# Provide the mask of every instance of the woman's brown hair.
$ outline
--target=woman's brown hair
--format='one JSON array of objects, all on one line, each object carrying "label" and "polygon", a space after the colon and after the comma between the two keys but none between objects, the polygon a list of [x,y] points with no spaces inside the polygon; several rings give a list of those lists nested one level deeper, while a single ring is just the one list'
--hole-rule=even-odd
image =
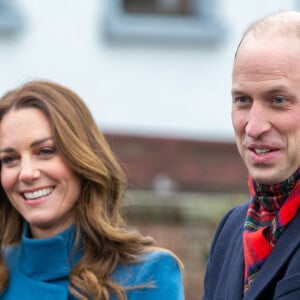
[{"label": "woman's brown hair", "polygon": [[[4,95],[0,102],[0,124],[4,115],[9,111],[27,108],[38,108],[48,117],[57,149],[71,169],[80,178],[81,186],[81,196],[76,205],[77,240],[82,239],[82,249],[83,255],[79,262],[72,269],[70,275],[70,290],[73,295],[82,300],[93,299],[98,300],[102,299],[109,300],[109,293],[113,293],[121,300],[126,299],[125,289],[111,280],[110,276],[120,262],[125,264],[135,262],[138,256],[154,244],[152,238],[143,236],[139,233],[127,229],[120,212],[120,206],[126,187],[126,178],[120,166],[94,120],[89,110],[80,97],[70,90],[56,83],[45,81],[31,81]],[[0,186],[0,242],[1,248],[18,243],[21,238],[22,217],[11,205],[1,185]],[[4,290],[9,282],[9,275],[3,257],[0,257],[0,290]]]}]

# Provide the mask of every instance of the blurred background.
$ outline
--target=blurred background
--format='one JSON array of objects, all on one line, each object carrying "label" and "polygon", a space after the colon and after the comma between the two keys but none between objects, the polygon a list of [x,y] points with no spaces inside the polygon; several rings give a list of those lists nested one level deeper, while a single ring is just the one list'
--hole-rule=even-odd
[{"label": "blurred background", "polygon": [[122,164],[129,178],[129,190],[125,200],[124,213],[131,226],[154,237],[159,245],[167,247],[176,253],[184,262],[187,274],[186,283],[186,300],[201,299],[203,274],[212,236],[221,216],[231,207],[248,199],[247,184],[247,173],[236,150],[230,117],[231,101],[231,71],[235,50],[245,28],[256,19],[275,12],[299,9],[300,0],[254,0],[250,1],[224,0],[24,0],[0,0],[0,95],[30,79],[46,79],[56,81],[74,90],[84,99]]}]

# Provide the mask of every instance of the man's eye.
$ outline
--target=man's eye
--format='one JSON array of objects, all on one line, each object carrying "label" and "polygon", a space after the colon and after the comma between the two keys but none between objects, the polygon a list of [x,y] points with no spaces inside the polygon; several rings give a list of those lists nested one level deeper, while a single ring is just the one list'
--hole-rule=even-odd
[{"label": "man's eye", "polygon": [[281,104],[286,102],[287,101],[286,98],[279,96],[278,96],[274,98],[273,101],[275,104]]},{"label": "man's eye", "polygon": [[239,97],[237,97],[236,100],[237,103],[246,104],[244,103],[249,103],[250,100],[249,97],[243,96]]}]

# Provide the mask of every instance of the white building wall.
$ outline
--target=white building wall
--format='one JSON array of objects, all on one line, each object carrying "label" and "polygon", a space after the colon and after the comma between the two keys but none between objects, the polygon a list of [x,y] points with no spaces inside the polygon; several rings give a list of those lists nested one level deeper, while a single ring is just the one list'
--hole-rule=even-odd
[{"label": "white building wall", "polygon": [[54,80],[71,88],[84,99],[102,129],[106,131],[119,131],[129,133],[170,135],[201,139],[233,140],[230,116],[231,99],[230,95],[231,81],[231,70],[234,52],[244,29],[255,19],[277,11],[296,9],[300,6],[296,0],[253,0],[249,1],[219,0],[218,13],[226,29],[224,40],[214,47],[203,46],[199,43],[190,45],[164,44],[108,43],[103,37],[101,32],[106,12],[105,0],[15,0],[24,16],[25,26],[20,35],[10,39],[0,37],[0,94],[27,80],[40,78]]}]

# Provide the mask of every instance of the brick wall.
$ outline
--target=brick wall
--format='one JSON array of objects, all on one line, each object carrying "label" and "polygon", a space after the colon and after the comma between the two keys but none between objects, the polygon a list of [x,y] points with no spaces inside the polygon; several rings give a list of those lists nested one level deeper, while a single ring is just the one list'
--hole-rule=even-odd
[{"label": "brick wall", "polygon": [[225,192],[242,192],[247,190],[247,173],[234,143],[217,142],[193,140],[169,138],[111,134],[107,133],[106,136],[113,150],[120,160],[128,175],[131,188],[151,190],[152,189],[167,189],[183,191]]},{"label": "brick wall", "polygon": [[130,187],[124,206],[129,226],[133,226],[144,234],[153,236],[159,245],[170,249],[183,261],[187,275],[185,284],[186,300],[195,300],[200,299],[203,292],[203,278],[211,241],[216,227],[223,214],[231,207],[248,199],[247,178],[247,173],[237,151],[234,143],[228,143],[157,137],[148,137],[105,133],[107,138],[113,150],[119,159],[128,176]]}]

